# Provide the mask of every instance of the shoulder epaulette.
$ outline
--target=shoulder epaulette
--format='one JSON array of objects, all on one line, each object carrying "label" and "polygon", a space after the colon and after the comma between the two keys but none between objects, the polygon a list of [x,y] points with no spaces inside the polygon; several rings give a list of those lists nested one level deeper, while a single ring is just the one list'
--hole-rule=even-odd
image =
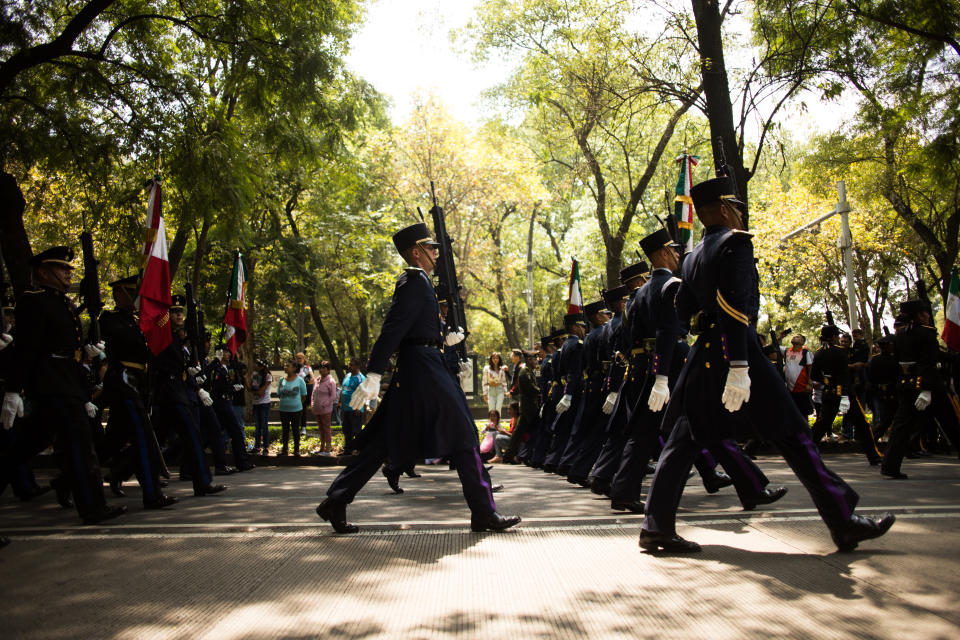
[{"label": "shoulder epaulette", "polygon": [[668,280],[664,283],[661,289],[661,294],[666,292],[672,286],[678,285],[683,281],[679,278],[674,276]]},{"label": "shoulder epaulette", "polygon": [[24,294],[39,294],[45,292],[41,289],[37,290],[27,290],[22,293]]}]

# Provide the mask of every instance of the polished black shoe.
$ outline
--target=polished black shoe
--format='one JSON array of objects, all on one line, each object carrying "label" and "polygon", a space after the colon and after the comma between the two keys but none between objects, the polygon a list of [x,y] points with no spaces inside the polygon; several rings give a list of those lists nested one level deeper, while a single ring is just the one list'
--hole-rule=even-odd
[{"label": "polished black shoe", "polygon": [[502,484],[496,484],[491,487],[491,493],[496,493],[500,492],[504,489],[504,485]]},{"label": "polished black shoe", "polygon": [[222,466],[215,469],[215,475],[219,476],[224,475],[231,475],[237,471],[237,469],[233,467],[227,466]]},{"label": "polished black shoe", "polygon": [[888,478],[900,480],[904,480],[908,479],[908,475],[898,471],[894,472],[888,471],[881,469],[881,475]]},{"label": "polished black shoe", "polygon": [[543,464],[538,462],[530,462],[528,467],[535,469],[541,469],[543,468]]},{"label": "polished black shoe", "polygon": [[411,478],[418,478],[422,477],[422,475],[417,473],[414,471],[409,471],[409,470],[405,472],[406,477]]},{"label": "polished black shoe", "polygon": [[548,463],[546,463],[540,468],[546,473],[555,473],[556,471],[556,465]]},{"label": "polished black shoe", "polygon": [[623,501],[611,500],[611,509],[619,511],[628,511],[635,514],[643,514],[645,506],[644,502],[639,500],[627,502]]},{"label": "polished black shoe", "polygon": [[122,488],[122,481],[118,478],[110,477],[108,483],[109,481],[109,487],[113,495],[117,497],[125,497],[125,493]]},{"label": "polished black shoe", "polygon": [[570,465],[562,465],[557,467],[554,474],[566,477],[569,473]]},{"label": "polished black shoe", "polygon": [[125,506],[117,505],[103,507],[104,509],[92,515],[83,518],[83,523],[89,525],[97,524],[104,521],[114,518],[126,513],[127,509]]},{"label": "polished black shoe", "polygon": [[590,488],[591,492],[597,495],[605,496],[609,497],[610,491],[610,483],[602,479],[594,477],[590,483]]},{"label": "polished black shoe", "polygon": [[210,495],[222,492],[226,490],[226,485],[220,484],[212,484],[206,486],[199,489],[194,489],[194,495],[198,497],[208,495]]},{"label": "polished black shoe", "polygon": [[161,509],[172,505],[178,502],[178,498],[161,494],[157,499],[144,503],[144,509]]},{"label": "polished black shoe", "polygon": [[494,531],[502,531],[514,526],[522,521],[520,516],[511,516],[505,517],[495,511],[487,516],[479,516],[475,515],[471,517],[471,530],[474,532],[481,532],[489,530]]},{"label": "polished black shoe", "polygon": [[396,494],[402,494],[404,491],[399,485],[400,472],[391,470],[387,466],[383,466],[381,471],[392,491]]},{"label": "polished black shoe", "polygon": [[42,486],[36,485],[29,490],[18,496],[21,501],[26,502],[31,500],[52,490],[52,486]]},{"label": "polished black shoe", "polygon": [[764,489],[762,493],[756,496],[743,500],[742,504],[744,511],[750,511],[756,508],[756,506],[770,504],[778,500],[788,493],[787,487],[781,486],[772,489],[768,488]]},{"label": "polished black shoe", "polygon": [[639,539],[639,546],[644,549],[650,551],[657,551],[662,550],[669,553],[688,553],[701,551],[701,546],[695,542],[686,540],[674,533],[670,534],[656,533],[642,529]]},{"label": "polished black shoe", "polygon": [[568,483],[581,486],[582,487],[587,488],[590,486],[590,482],[586,478],[571,476],[567,476],[566,480]]},{"label": "polished black shoe", "polygon": [[327,498],[316,507],[316,513],[325,521],[330,522],[336,532],[342,534],[358,533],[359,529],[356,525],[350,524],[346,521],[346,505],[342,503]]},{"label": "polished black shoe", "polygon": [[723,472],[716,472],[712,478],[703,478],[703,484],[706,490],[710,494],[716,493],[723,488],[733,484],[732,478]]},{"label": "polished black shoe", "polygon": [[890,513],[886,513],[879,519],[853,515],[849,521],[839,530],[831,530],[831,536],[839,551],[852,551],[860,542],[882,536],[891,528],[895,521],[895,516]]},{"label": "polished black shoe", "polygon": [[74,507],[74,503],[72,499],[70,489],[62,478],[56,478],[50,481],[51,488],[55,491],[56,499],[62,508],[69,509]]}]

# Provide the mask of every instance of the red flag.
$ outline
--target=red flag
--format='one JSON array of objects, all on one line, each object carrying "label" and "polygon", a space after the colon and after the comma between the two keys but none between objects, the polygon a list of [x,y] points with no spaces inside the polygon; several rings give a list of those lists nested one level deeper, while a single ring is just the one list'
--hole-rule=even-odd
[{"label": "red flag", "polygon": [[139,325],[145,337],[148,346],[153,354],[157,355],[170,345],[172,340],[169,312],[171,301],[171,290],[165,228],[162,217],[158,220],[157,233],[146,264],[140,290],[140,314]]},{"label": "red flag", "polygon": [[226,327],[227,348],[234,354],[245,341],[247,330],[245,312],[245,294],[246,286],[245,271],[240,252],[237,252],[230,283],[230,292],[228,306],[223,321]]}]

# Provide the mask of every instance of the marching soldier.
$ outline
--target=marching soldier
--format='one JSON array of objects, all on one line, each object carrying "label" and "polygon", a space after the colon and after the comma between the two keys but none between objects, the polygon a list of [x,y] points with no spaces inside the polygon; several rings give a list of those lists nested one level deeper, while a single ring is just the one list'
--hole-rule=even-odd
[{"label": "marching soldier", "polygon": [[505,517],[496,511],[490,478],[480,458],[477,431],[465,397],[445,368],[442,355],[443,335],[441,330],[439,305],[429,278],[438,258],[437,243],[432,240],[425,224],[419,223],[401,230],[392,236],[396,249],[409,265],[397,282],[392,302],[380,334],[371,351],[367,377],[354,393],[350,404],[355,410],[378,396],[381,379],[391,355],[397,351],[398,358],[389,387],[371,421],[360,435],[360,455],[337,476],[327,492],[327,498],[315,508],[318,515],[331,523],[337,533],[355,533],[359,528],[347,522],[346,507],[388,457],[394,468],[405,469],[421,456],[448,458],[457,470],[471,514],[471,530],[476,531],[500,531],[520,523],[519,516]]},{"label": "marching soldier", "polygon": [[186,301],[184,295],[173,295],[170,310],[170,321],[172,332],[172,343],[155,358],[157,372],[154,405],[155,423],[172,426],[178,441],[177,445],[168,449],[167,457],[183,451],[181,474],[185,473],[192,480],[195,497],[223,492],[227,486],[220,484],[211,484],[211,476],[204,457],[204,449],[194,403],[200,401],[212,401],[207,392],[191,382],[200,372],[195,366],[190,347],[186,339],[184,308]]},{"label": "marching soldier", "polygon": [[552,427],[553,439],[543,468],[545,472],[566,475],[567,469],[560,469],[560,462],[570,436],[572,427],[583,396],[583,342],[587,326],[586,318],[583,313],[573,313],[564,315],[564,325],[567,335],[555,361],[554,372],[562,387],[562,396],[556,405],[556,415]]},{"label": "marching soldier", "polygon": [[709,180],[692,188],[691,195],[698,216],[705,227],[704,237],[683,263],[683,279],[675,298],[681,323],[693,319],[699,335],[683,367],[663,419],[673,428],[661,456],[647,499],[644,524],[638,542],[643,549],[676,552],[699,552],[700,546],[677,535],[675,528],[676,513],[690,467],[701,447],[697,442],[714,442],[730,437],[739,419],[775,445],[811,495],[839,550],[853,550],[859,542],[883,535],[896,519],[891,513],[878,520],[853,514],[859,496],[840,478],[826,468],[809,434],[807,423],[791,399],[779,373],[761,351],[754,324],[759,305],[758,279],[750,234],[742,231],[743,223],[733,192],[732,181],[726,177]]},{"label": "marching soldier", "polygon": [[565,333],[561,328],[553,331],[545,339],[545,350],[546,354],[541,365],[541,378],[539,386],[541,391],[541,403],[536,442],[531,446],[530,463],[531,468],[543,469],[552,439],[552,428],[556,415],[556,406],[563,394],[563,386],[559,381],[556,368],[559,346]]},{"label": "marching soldier", "polygon": [[2,414],[4,423],[23,413],[22,389],[31,407],[31,427],[17,443],[15,458],[22,462],[29,459],[53,443],[58,465],[63,475],[61,480],[73,495],[77,511],[85,524],[95,524],[125,513],[126,507],[106,505],[99,464],[94,448],[90,417],[96,415],[97,409],[89,400],[84,384],[80,354],[84,348],[99,356],[100,350],[93,345],[84,345],[81,322],[76,306],[65,296],[73,276],[73,250],[59,245],[36,255],[30,261],[39,290],[24,293],[16,309],[17,338],[16,349],[17,364],[7,381]]},{"label": "marching soldier", "polygon": [[206,368],[210,393],[213,400],[212,408],[220,425],[226,432],[230,440],[234,464],[239,472],[244,472],[252,469],[256,466],[248,460],[243,427],[233,410],[233,396],[236,391],[244,389],[239,382],[235,382],[227,366],[231,361],[231,354],[221,343],[214,353],[214,357]]},{"label": "marching soldier", "polygon": [[537,364],[537,351],[525,350],[523,353],[525,360],[521,369],[518,382],[519,416],[512,432],[509,443],[503,454],[502,461],[506,464],[518,464],[516,456],[523,442],[524,436],[532,433],[538,416],[540,388],[537,384],[535,372]]},{"label": "marching soldier", "polygon": [[108,367],[104,382],[104,400],[110,411],[106,428],[105,443],[107,450],[113,453],[114,462],[111,472],[110,487],[116,495],[123,495],[121,481],[135,473],[140,484],[144,508],[157,509],[173,505],[177,500],[164,494],[161,487],[160,476],[165,470],[165,465],[144,400],[147,387],[147,374],[150,352],[134,312],[134,300],[137,294],[138,276],[131,276],[110,283],[116,306],[115,310],[102,312],[99,319],[102,337],[104,341]]}]

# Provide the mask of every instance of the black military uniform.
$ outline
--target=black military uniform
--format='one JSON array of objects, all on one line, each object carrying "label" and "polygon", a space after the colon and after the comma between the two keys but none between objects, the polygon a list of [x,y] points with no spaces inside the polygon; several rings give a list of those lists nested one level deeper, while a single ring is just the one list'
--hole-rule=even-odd
[{"label": "black military uniform", "polygon": [[[219,358],[215,357],[209,361],[206,371],[208,390],[213,400],[212,408],[221,427],[230,439],[233,461],[238,471],[245,471],[253,469],[255,465],[248,460],[243,425],[239,423],[233,409],[234,382],[230,371]],[[222,351],[224,347],[220,345],[217,350]]]},{"label": "black military uniform", "polygon": [[532,351],[523,351],[526,360],[519,374],[518,383],[519,415],[513,429],[509,443],[503,454],[503,463],[510,464],[517,464],[516,456],[526,436],[530,435],[535,429],[535,425],[538,417],[540,388],[537,383],[535,372],[528,363],[537,355]]},{"label": "black military uniform", "polygon": [[873,411],[873,436],[878,441],[886,433],[891,424],[897,409],[897,385],[900,373],[899,362],[895,351],[894,336],[884,336],[877,340],[882,352],[871,358],[867,373],[870,393],[872,397]]},{"label": "black military uniform", "polygon": [[[23,390],[29,407],[31,425],[17,445],[17,457],[26,461],[53,443],[58,465],[63,475],[62,480],[72,491],[77,510],[85,523],[94,523],[122,514],[126,509],[120,506],[108,507],[105,502],[101,474],[86,404],[90,400],[84,383],[80,352],[83,347],[82,326],[77,308],[62,291],[51,286],[41,286],[38,290],[25,292],[17,306],[16,313],[17,334],[16,351],[17,365],[8,380],[7,393]],[[44,266],[72,268],[73,251],[67,247],[54,247],[31,258],[31,266],[38,270]]]},{"label": "black military uniform", "polygon": [[[317,508],[318,515],[332,524],[339,533],[353,533],[358,529],[346,522],[346,506],[388,458],[396,469],[406,469],[423,456],[448,458],[457,470],[471,514],[471,528],[476,531],[505,529],[519,522],[519,517],[505,518],[496,512],[490,478],[480,458],[477,431],[464,395],[447,371],[443,361],[439,306],[428,274],[419,268],[410,267],[400,276],[379,337],[373,346],[367,366],[368,378],[354,393],[354,400],[386,370],[389,358],[397,351],[398,356],[389,387],[370,422],[359,436],[360,455],[337,476],[327,492],[327,498]],[[428,256],[433,252],[425,247],[436,244],[430,237],[426,225],[421,223],[405,228],[393,236],[394,244],[401,255],[415,247]]]},{"label": "black military uniform", "polygon": [[[824,464],[811,438],[806,421],[792,401],[780,374],[762,352],[754,325],[759,305],[758,279],[750,234],[719,224],[706,227],[702,240],[683,263],[683,279],[675,299],[681,322],[693,320],[699,334],[676,383],[664,419],[668,425],[674,425],[661,457],[647,498],[646,517],[639,541],[643,548],[683,552],[698,551],[700,547],[675,535],[676,513],[690,467],[700,448],[699,442],[716,442],[730,437],[740,423],[750,427],[775,445],[809,492],[840,550],[850,550],[863,540],[881,535],[894,523],[892,514],[878,522],[852,514],[859,496]],[[718,177],[695,186],[690,192],[699,215],[728,220],[739,215],[731,203],[733,190],[731,179]],[[733,376],[732,367],[748,371],[746,400],[737,401],[737,393],[742,391],[743,374]],[[736,406],[737,412],[732,414],[726,407]]]},{"label": "black military uniform", "polygon": [[554,370],[556,378],[562,388],[561,400],[565,397],[570,396],[570,406],[564,411],[558,412],[551,427],[552,441],[543,467],[544,471],[565,475],[569,469],[561,468],[560,463],[570,437],[571,431],[581,403],[584,389],[583,370],[583,360],[584,352],[583,339],[571,332],[574,324],[579,324],[585,328],[587,324],[585,316],[581,313],[574,313],[565,315],[564,322],[568,334],[554,361]]},{"label": "black military uniform", "polygon": [[935,419],[951,441],[960,449],[960,429],[955,411],[947,392],[947,384],[940,367],[940,350],[935,327],[928,325],[930,314],[929,307],[925,301],[911,300],[900,304],[900,314],[909,318],[909,322],[898,329],[895,338],[901,372],[898,383],[898,406],[891,426],[889,439],[881,465],[881,474],[898,479],[908,478],[900,470],[911,437],[930,416]]},{"label": "black military uniform", "polygon": [[[101,336],[104,340],[108,366],[104,382],[103,401],[109,412],[105,436],[105,449],[113,460],[111,475],[111,487],[119,494],[121,481],[135,473],[141,488],[143,504],[147,508],[161,508],[173,504],[176,500],[163,494],[159,479],[165,465],[146,407],[145,398],[148,388],[146,376],[151,355],[135,314],[118,308],[102,313],[99,317]],[[109,283],[114,292],[121,288],[131,301],[137,296],[137,275]]]},{"label": "black military uniform", "polygon": [[562,329],[551,332],[548,341],[556,351],[547,354],[541,365],[541,379],[539,384],[541,396],[540,400],[541,406],[535,444],[531,447],[530,466],[534,468],[543,468],[552,440],[552,428],[556,414],[556,405],[563,394],[563,386],[559,381],[556,374],[556,369],[558,341],[567,334]]}]

